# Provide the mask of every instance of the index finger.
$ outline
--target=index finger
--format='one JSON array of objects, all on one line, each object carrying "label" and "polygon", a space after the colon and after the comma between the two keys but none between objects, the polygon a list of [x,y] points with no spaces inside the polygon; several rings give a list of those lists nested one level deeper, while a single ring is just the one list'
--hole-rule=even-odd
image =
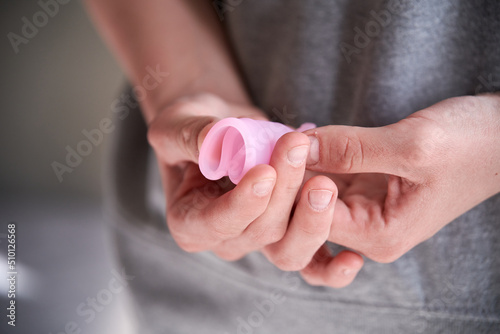
[{"label": "index finger", "polygon": [[397,175],[401,175],[406,166],[404,160],[406,156],[404,148],[409,139],[401,134],[400,127],[395,125],[376,128],[369,128],[331,125],[310,130],[304,132],[309,138],[311,143],[307,165],[308,170],[341,174],[360,173],[383,173]]}]

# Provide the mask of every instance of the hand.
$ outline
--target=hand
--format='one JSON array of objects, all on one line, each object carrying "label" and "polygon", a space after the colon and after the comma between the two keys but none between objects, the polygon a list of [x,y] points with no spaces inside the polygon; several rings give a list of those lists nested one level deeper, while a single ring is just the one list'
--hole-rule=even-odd
[{"label": "hand", "polygon": [[[312,137],[307,168],[314,171],[341,174],[334,178],[339,190],[329,240],[355,250],[376,261],[384,263],[393,262],[415,246],[431,237],[447,224],[476,205],[500,191],[500,94],[451,98],[413,114],[399,122],[385,127],[371,128],[340,126],[327,126],[305,132]],[[346,262],[331,257],[323,247],[307,268],[301,271],[304,278],[312,284],[338,286],[336,279],[340,268],[346,267]],[[357,271],[348,270],[347,276],[355,276]]]},{"label": "hand", "polygon": [[162,112],[150,124],[148,138],[158,158],[167,204],[167,221],[171,234],[181,248],[191,252],[211,250],[224,259],[235,260],[254,250],[262,249],[270,261],[285,270],[298,270],[304,268],[329,235],[337,188],[329,178],[320,176],[306,182],[301,196],[295,207],[294,202],[302,183],[310,140],[303,133],[290,133],[282,137],[276,145],[269,165],[259,165],[250,170],[236,187],[227,180],[211,181],[204,178],[197,165],[199,148],[210,127],[218,120],[225,117],[247,117],[264,120],[263,114],[256,109],[246,106],[230,105],[215,96],[206,94],[183,99],[173,104]]}]

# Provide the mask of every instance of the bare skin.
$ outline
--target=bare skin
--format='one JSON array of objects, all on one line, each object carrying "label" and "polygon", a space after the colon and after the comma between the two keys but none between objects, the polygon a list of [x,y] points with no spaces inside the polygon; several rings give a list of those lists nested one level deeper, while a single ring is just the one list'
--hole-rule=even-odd
[{"label": "bare skin", "polygon": [[[304,278],[312,284],[340,287],[350,284],[364,263],[361,254],[380,262],[393,261],[417,244],[432,236],[451,220],[500,190],[500,172],[499,96],[465,97],[458,101],[447,100],[388,127],[373,129],[334,126],[320,128],[307,132],[319,141],[310,147],[310,140],[305,134],[293,133],[283,136],[277,144],[269,165],[255,166],[236,187],[226,180],[209,181],[202,176],[197,165],[199,148],[204,137],[215,121],[227,117],[244,117],[267,119],[263,112],[252,106],[219,23],[209,1],[155,0],[144,2],[129,0],[85,1],[102,34],[121,62],[132,83],[140,85],[149,65],[171,73],[163,86],[149,91],[141,106],[149,127],[148,138],[158,159],[167,202],[167,225],[180,248],[193,252],[210,250],[224,259],[234,260],[258,249],[274,264],[284,270],[300,270]],[[353,249],[331,257],[322,245],[327,239]],[[328,175],[308,175],[305,168]]]},{"label": "bare skin", "polygon": [[[500,93],[487,95],[459,97],[448,99],[411,115],[398,123],[378,128],[369,128],[330,126],[308,131],[313,138],[307,168],[311,170],[334,173],[333,179],[340,189],[328,240],[353,249],[378,262],[393,262],[418,244],[430,238],[448,223],[483,201],[500,192]],[[330,273],[338,270],[335,260],[322,250],[316,254],[316,259],[301,273],[310,284],[337,286],[337,281],[331,279]]]}]

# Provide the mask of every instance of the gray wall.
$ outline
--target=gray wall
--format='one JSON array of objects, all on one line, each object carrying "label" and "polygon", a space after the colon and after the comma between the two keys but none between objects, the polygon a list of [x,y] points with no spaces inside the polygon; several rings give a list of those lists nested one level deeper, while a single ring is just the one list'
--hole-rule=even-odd
[{"label": "gray wall", "polygon": [[125,80],[117,64],[97,35],[88,18],[80,1],[72,0],[67,4],[59,6],[58,12],[46,22],[26,44],[20,44],[17,55],[7,35],[11,32],[22,37],[23,16],[33,23],[34,14],[42,25],[44,16],[36,16],[41,9],[37,1],[16,1],[1,1],[0,16],[1,47],[0,106],[1,110],[0,119],[0,191],[4,193],[22,192],[53,193],[76,193],[94,197],[100,193],[100,168],[103,144],[98,145],[72,172],[63,174],[63,182],[59,182],[50,163],[54,161],[65,162],[67,144],[73,148],[83,139],[82,130],[96,128],[102,118],[109,114],[109,108]]},{"label": "gray wall", "polygon": [[75,149],[78,143],[85,139],[81,131],[97,128],[100,120],[110,114],[110,106],[118,95],[125,79],[114,59],[100,40],[86,15],[81,2],[74,0],[60,6],[58,13],[47,19],[46,23],[15,52],[9,40],[10,32],[22,36],[23,18],[33,23],[33,14],[37,19],[41,8],[36,1],[0,1],[0,95],[0,277],[5,277],[7,270],[7,225],[16,223],[17,267],[17,324],[15,328],[6,324],[7,290],[7,279],[0,280],[0,333],[60,333],[75,322],[82,334],[129,333],[131,317],[127,311],[126,293],[113,295],[113,301],[90,323],[76,311],[76,307],[106,290],[115,270],[120,270],[120,264],[115,261],[109,230],[101,211],[100,197],[101,165],[106,138],[69,174],[63,174],[63,182],[59,182],[51,165],[55,161],[65,163],[67,145]]}]

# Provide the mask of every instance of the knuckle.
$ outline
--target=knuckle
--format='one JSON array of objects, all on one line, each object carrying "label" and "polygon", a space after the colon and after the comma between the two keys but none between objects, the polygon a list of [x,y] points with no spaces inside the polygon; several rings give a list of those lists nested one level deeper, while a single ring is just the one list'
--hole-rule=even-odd
[{"label": "knuckle", "polygon": [[281,170],[277,169],[277,175],[280,179],[281,182],[276,186],[276,188],[280,187],[283,191],[283,193],[289,195],[293,195],[297,193],[299,189],[302,184],[302,177],[297,177],[303,175],[304,171],[294,167],[294,170]]},{"label": "knuckle", "polygon": [[410,145],[405,155],[405,161],[410,169],[426,167],[432,159],[432,149],[433,144],[431,139],[417,136],[413,142]]},{"label": "knuckle", "polygon": [[329,233],[329,225],[327,220],[314,217],[312,217],[301,222],[301,223],[298,227],[300,233],[310,237],[318,238],[319,237],[326,239]]},{"label": "knuckle", "polygon": [[209,239],[205,238],[203,239],[198,236],[188,232],[183,226],[185,221],[183,221],[176,219],[171,215],[167,215],[168,222],[168,226],[170,234],[178,246],[184,251],[191,253],[195,253],[205,251],[211,247],[209,246],[213,243]]},{"label": "knuckle", "polygon": [[277,256],[275,256],[275,257],[272,261],[275,266],[284,271],[298,271],[306,267],[308,262],[297,257],[293,258],[285,254],[281,254]]},{"label": "knuckle", "polygon": [[406,148],[402,153],[403,158],[406,164],[409,169],[421,168],[425,168],[430,166],[441,159],[435,159],[446,154],[446,142],[447,138],[446,133],[436,122],[423,116],[415,116],[411,118],[412,123],[412,127],[409,131],[411,135],[408,136]]},{"label": "knuckle", "polygon": [[216,251],[214,251],[214,254],[218,257],[226,261],[231,261],[229,262],[235,261],[240,259],[245,255],[235,252],[234,250],[230,250],[223,248],[225,249],[220,249]]},{"label": "knuckle", "polygon": [[205,250],[199,242],[193,242],[192,240],[188,240],[184,238],[181,238],[173,236],[178,246],[184,251],[190,253],[194,253],[201,252]]},{"label": "knuckle", "polygon": [[325,285],[325,282],[309,274],[304,274],[306,273],[301,272],[302,277],[309,285],[314,286],[320,286]]},{"label": "knuckle", "polygon": [[261,246],[272,244],[281,240],[285,233],[285,228],[275,227],[276,228],[260,227],[258,228],[253,228],[248,230],[248,236],[252,243]]},{"label": "knuckle", "polygon": [[390,263],[395,261],[408,251],[408,244],[405,231],[403,231],[401,223],[394,219],[387,223],[381,222],[377,224],[373,224],[371,233],[372,237],[367,240],[374,240],[370,245],[370,250],[365,254],[374,261],[381,263]]},{"label": "knuckle", "polygon": [[213,120],[207,116],[202,119],[197,117],[193,117],[185,120],[181,126],[180,130],[176,138],[176,143],[178,147],[182,148],[187,157],[193,158],[193,159],[197,157],[198,153],[198,138],[200,133],[204,126],[209,124]]},{"label": "knuckle", "polygon": [[211,232],[212,230],[212,236],[217,240],[226,240],[234,238],[238,236],[241,232],[240,228],[235,226],[232,224],[227,224],[226,222],[222,221],[217,221],[212,224]]},{"label": "knuckle", "polygon": [[353,167],[362,165],[363,159],[363,149],[361,141],[357,135],[353,134],[346,134],[343,136],[341,136],[339,140],[333,141],[330,144],[330,149],[328,150],[331,159],[328,159],[333,162],[335,169],[340,173],[350,173],[353,169]]},{"label": "knuckle", "polygon": [[326,280],[326,285],[332,288],[338,289],[343,288],[351,284],[352,282],[352,280],[348,280],[348,281],[340,279],[339,279],[336,277],[332,277]]},{"label": "knuckle", "polygon": [[391,263],[395,261],[401,257],[406,251],[406,249],[403,242],[397,239],[393,238],[385,238],[383,242],[376,247],[375,246],[370,256],[374,261],[381,263]]},{"label": "knuckle", "polygon": [[240,193],[234,193],[233,191],[227,199],[229,220],[233,221],[233,224],[229,223],[227,224],[235,226],[234,221],[245,222],[249,223],[253,221],[262,215],[266,211],[268,202],[266,196],[256,198],[256,197],[249,199],[244,195]]},{"label": "knuckle", "polygon": [[375,261],[381,263],[390,263],[394,262],[401,257],[404,253],[399,248],[399,247],[395,248],[391,247],[385,247],[382,252],[372,259]]},{"label": "knuckle", "polygon": [[155,148],[157,147],[159,138],[160,138],[160,133],[161,133],[159,129],[158,122],[154,119],[150,124],[147,133],[147,139],[150,145]]}]

